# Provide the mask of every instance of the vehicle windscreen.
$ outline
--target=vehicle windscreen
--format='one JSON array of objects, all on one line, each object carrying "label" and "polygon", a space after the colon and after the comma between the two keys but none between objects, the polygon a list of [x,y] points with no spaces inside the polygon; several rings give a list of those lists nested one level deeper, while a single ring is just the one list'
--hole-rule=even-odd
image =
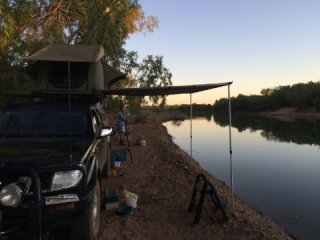
[{"label": "vehicle windscreen", "polygon": [[[26,107],[17,107],[1,109],[0,112],[0,135],[3,137],[17,136],[24,137],[51,137],[53,136],[58,137],[69,136],[71,128],[71,135],[76,136],[87,135],[89,126],[88,113],[85,108],[79,107],[70,107],[70,114],[67,106],[28,106]],[[70,116],[70,120],[71,124],[69,124],[69,114]]]}]

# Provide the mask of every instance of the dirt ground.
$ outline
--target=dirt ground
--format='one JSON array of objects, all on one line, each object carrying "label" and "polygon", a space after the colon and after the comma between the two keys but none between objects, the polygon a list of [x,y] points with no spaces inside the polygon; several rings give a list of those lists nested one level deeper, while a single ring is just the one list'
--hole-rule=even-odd
[{"label": "dirt ground", "polygon": [[[232,195],[231,189],[199,166],[197,162],[191,161],[189,156],[177,146],[173,142],[165,127],[160,122],[173,117],[169,115],[144,115],[130,119],[128,126],[133,129],[130,136],[132,163],[128,151],[126,161],[122,164],[121,169],[116,172],[124,175],[109,177],[104,184],[106,188],[114,188],[119,192],[122,185],[129,191],[138,194],[138,200],[137,207],[131,215],[125,216],[119,216],[113,211],[102,211],[100,232],[98,240],[178,240],[235,239],[239,240],[244,239],[269,239],[282,240],[295,238],[287,233],[270,218],[249,207],[237,197]],[[229,221],[225,222],[221,211],[217,210],[209,197],[206,198],[201,219],[199,225],[193,225],[195,212],[187,212],[196,175],[202,172],[213,184],[221,198],[225,202],[229,216]],[[146,141],[145,147],[134,144],[142,135]],[[113,144],[115,148],[119,147],[117,137],[113,136]],[[51,235],[50,239],[67,239],[61,235],[57,238]]]},{"label": "dirt ground", "polygon": [[[102,211],[102,224],[99,239],[113,240],[124,239],[136,240],[153,239],[168,239],[176,240],[195,239],[199,240],[206,239],[295,239],[289,235],[278,225],[269,218],[250,208],[236,196],[233,200],[230,188],[200,167],[194,160],[190,165],[190,157],[176,145],[172,142],[172,138],[168,134],[166,129],[161,123],[161,118],[156,119],[150,115],[130,120],[129,125],[132,129],[130,139],[133,162],[131,163],[129,153],[122,167],[121,171],[126,175],[111,177],[107,183],[107,187],[114,187],[118,190],[123,185],[127,190],[138,194],[138,205],[133,214],[128,216],[119,216],[114,212]],[[195,179],[198,173],[203,173],[214,185],[218,193],[226,204],[230,219],[228,222],[224,222],[223,216],[219,210],[215,211],[214,205],[209,197],[207,197],[200,224],[193,226],[194,213],[187,212]],[[146,146],[139,146],[134,144],[143,135],[146,141]]]}]

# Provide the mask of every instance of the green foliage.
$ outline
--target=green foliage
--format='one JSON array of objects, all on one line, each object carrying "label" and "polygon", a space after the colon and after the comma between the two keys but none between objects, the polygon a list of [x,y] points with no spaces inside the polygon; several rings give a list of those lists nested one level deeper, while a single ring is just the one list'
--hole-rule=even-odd
[{"label": "green foliage", "polygon": [[313,103],[314,106],[317,111],[320,111],[320,97],[319,97],[315,98],[315,99]]},{"label": "green foliage", "polygon": [[[291,107],[305,108],[308,107],[315,107],[318,102],[316,99],[320,97],[320,82],[309,82],[305,84],[301,83],[295,84],[291,86],[279,86],[275,88],[271,89],[270,88],[261,90],[261,95],[253,95],[247,96],[239,94],[236,98],[231,99],[233,111],[246,112],[259,112],[263,111],[274,110],[278,108]],[[228,99],[224,98],[216,101],[214,105],[214,111],[227,111],[228,107]]]},{"label": "green foliage", "polygon": [[[213,110],[213,105],[209,104],[198,104],[194,103],[193,105],[192,103],[192,113],[194,114],[201,115],[211,113]],[[182,105],[170,106],[166,107],[165,111],[178,111],[186,114],[187,115],[191,114],[190,113],[190,105],[188,104],[180,104]]]},{"label": "green foliage", "polygon": [[[163,87],[172,85],[172,75],[168,68],[165,67],[163,61],[163,56],[155,56],[149,55],[140,62],[138,62],[138,52],[127,52],[118,62],[120,70],[126,73],[127,77],[126,81],[117,82],[115,85],[117,87],[124,87],[128,86],[133,87],[142,87],[146,88],[159,87]],[[148,98],[154,106],[155,105],[162,107],[166,104],[166,96],[153,96]],[[137,97],[133,98],[128,98],[128,103],[134,100],[134,104],[140,101],[140,103],[146,103],[146,100],[142,97]]]},{"label": "green foliage", "polygon": [[84,44],[98,44],[103,46],[106,51],[107,58],[118,58],[123,48],[125,42],[131,34],[139,32],[152,31],[158,26],[158,18],[151,16],[146,16],[137,0],[56,0],[44,1],[32,0],[24,1],[4,0],[0,2],[0,11],[1,17],[0,28],[1,32],[0,41],[0,49],[8,49],[8,51],[21,59],[27,54],[32,53],[41,48],[49,43]]},{"label": "green foliage", "polygon": [[[171,85],[172,76],[168,69],[163,66],[163,57],[155,56],[148,56],[139,64],[137,52],[127,52],[124,48],[126,41],[131,34],[150,32],[158,27],[159,20],[153,16],[146,16],[138,0],[48,0],[44,1],[34,0],[23,1],[7,0],[1,0],[0,5],[0,80],[1,84],[0,92],[7,88],[10,81],[15,81],[17,75],[24,76],[28,62],[24,61],[25,56],[35,52],[51,43],[80,44],[88,44],[103,45],[106,55],[104,61],[124,71],[130,76],[120,86],[137,86],[150,87]],[[165,104],[166,99],[162,97],[155,97],[150,100],[155,104]],[[131,99],[132,104],[137,104],[142,99]]]},{"label": "green foliage", "polygon": [[146,16],[137,0],[122,0],[118,1],[114,0],[107,1],[97,0],[82,1],[84,6],[78,11],[83,12],[83,16],[80,21],[76,23],[68,29],[70,33],[68,36],[68,42],[74,42],[90,44],[96,44],[103,45],[105,49],[108,58],[116,61],[122,53],[125,42],[131,34],[139,32],[152,31],[158,26],[158,18],[151,16]]},{"label": "green foliage", "polygon": [[[163,65],[163,56],[154,56],[148,55],[137,67],[134,71],[134,77],[138,82],[140,87],[150,88],[155,87],[164,87],[172,85],[172,75],[168,69]],[[159,101],[161,106],[165,105],[166,101],[166,96],[150,96],[149,99],[153,105],[157,105]]]},{"label": "green foliage", "polygon": [[141,102],[142,104],[141,98],[130,96],[128,97],[127,98],[127,102],[128,104],[127,109],[128,109],[130,113],[135,113],[139,112],[140,109],[141,111]]},{"label": "green foliage", "polygon": [[314,99],[315,99],[320,92],[320,87],[319,83],[316,83],[310,82],[306,84],[298,83],[300,84],[295,84],[291,86],[290,91],[288,91],[287,96],[288,102],[292,105],[300,108],[307,107],[311,107],[313,104]]}]

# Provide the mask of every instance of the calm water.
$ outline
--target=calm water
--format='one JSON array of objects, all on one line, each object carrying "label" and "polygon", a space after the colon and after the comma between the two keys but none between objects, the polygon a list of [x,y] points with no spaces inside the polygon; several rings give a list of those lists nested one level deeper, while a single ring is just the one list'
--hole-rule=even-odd
[{"label": "calm water", "polygon": [[[232,127],[232,136],[233,154],[232,158],[233,182],[233,187],[236,194],[251,206],[265,213],[281,224],[288,232],[293,234],[299,239],[320,239],[320,120],[297,120],[283,121],[266,118],[242,117],[234,117]],[[193,119],[192,123],[193,129],[193,157],[205,168],[221,180],[225,182],[230,186],[231,178],[229,151],[228,119],[220,116],[209,116]],[[189,152],[189,139],[190,119],[180,122],[168,122],[164,124],[178,145],[187,152]]]}]

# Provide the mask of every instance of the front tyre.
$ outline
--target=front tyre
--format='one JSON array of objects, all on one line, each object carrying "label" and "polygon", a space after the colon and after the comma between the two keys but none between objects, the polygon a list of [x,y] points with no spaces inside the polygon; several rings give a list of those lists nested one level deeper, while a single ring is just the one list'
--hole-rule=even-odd
[{"label": "front tyre", "polygon": [[90,204],[86,210],[85,209],[85,214],[75,221],[71,226],[70,232],[71,238],[73,240],[96,240],[97,238],[100,226],[100,214],[101,206],[100,199],[101,201],[100,192],[100,183],[98,179],[97,178],[96,183],[96,184],[93,190],[92,200]]}]

